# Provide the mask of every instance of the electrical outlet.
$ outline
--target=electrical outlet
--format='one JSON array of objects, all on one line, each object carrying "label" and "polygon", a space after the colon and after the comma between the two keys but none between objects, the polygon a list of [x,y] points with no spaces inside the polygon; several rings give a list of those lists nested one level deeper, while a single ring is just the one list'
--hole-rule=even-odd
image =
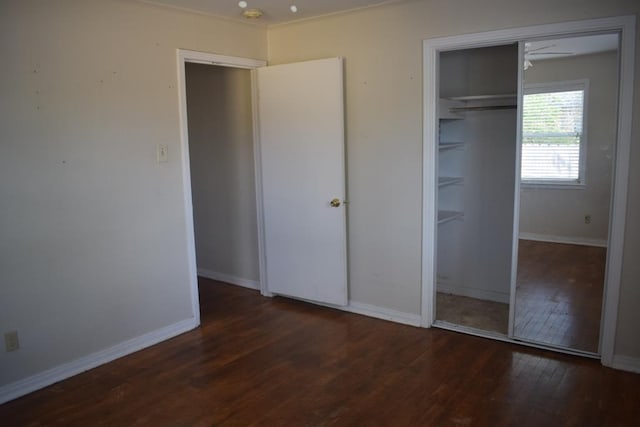
[{"label": "electrical outlet", "polygon": [[160,163],[164,162],[168,162],[168,145],[166,144],[158,144],[157,147],[157,162]]},{"label": "electrical outlet", "polygon": [[7,352],[15,351],[19,349],[18,331],[9,331],[4,334],[5,343],[5,347]]},{"label": "electrical outlet", "polygon": [[586,214],[584,217],[584,223],[586,224],[590,224],[591,222],[591,216],[590,214]]}]

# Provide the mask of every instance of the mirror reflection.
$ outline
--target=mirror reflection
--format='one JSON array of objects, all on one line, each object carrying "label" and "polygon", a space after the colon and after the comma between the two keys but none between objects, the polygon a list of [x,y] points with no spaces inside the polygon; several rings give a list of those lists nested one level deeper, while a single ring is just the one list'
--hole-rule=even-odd
[{"label": "mirror reflection", "polygon": [[525,43],[522,116],[522,130],[518,262],[515,304],[514,335],[518,339],[593,353],[598,353],[607,248],[613,165],[615,147],[618,97],[618,34],[600,34],[560,39],[531,41]]}]

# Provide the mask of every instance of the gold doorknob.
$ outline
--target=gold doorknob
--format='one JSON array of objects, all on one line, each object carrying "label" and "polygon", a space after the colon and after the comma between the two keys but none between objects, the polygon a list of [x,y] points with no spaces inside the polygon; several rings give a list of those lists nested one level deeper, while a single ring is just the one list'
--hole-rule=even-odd
[{"label": "gold doorknob", "polygon": [[340,206],[341,204],[341,203],[340,199],[336,198],[335,198],[330,201],[330,206],[336,208]]}]

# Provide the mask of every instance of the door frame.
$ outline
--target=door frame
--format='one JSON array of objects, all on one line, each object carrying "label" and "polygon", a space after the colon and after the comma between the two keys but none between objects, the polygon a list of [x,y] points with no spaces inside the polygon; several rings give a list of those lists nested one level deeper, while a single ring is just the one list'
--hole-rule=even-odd
[{"label": "door frame", "polygon": [[[436,202],[437,184],[435,175],[437,154],[437,136],[438,124],[436,114],[437,110],[438,66],[437,55],[441,51],[485,47],[515,43],[531,38],[558,37],[597,32],[620,32],[620,52],[617,133],[613,189],[611,197],[607,260],[600,343],[601,363],[606,366],[613,366],[621,280],[628,187],[634,77],[635,37],[635,15],[540,25],[423,40],[423,205],[421,326],[431,327],[435,319],[436,270],[435,266],[437,226],[436,222],[437,210]],[[512,279],[511,306],[515,296],[513,290],[515,283],[515,262],[512,261]],[[514,230],[517,225],[518,205],[515,210]],[[521,71],[519,66],[519,87],[521,81]],[[516,188],[516,201],[520,190]],[[519,88],[519,98],[523,94]],[[517,240],[514,233],[514,245]],[[511,341],[521,343],[512,339],[506,339]]]},{"label": "door frame", "polygon": [[192,311],[197,323],[200,324],[200,310],[198,292],[197,270],[191,180],[190,168],[186,84],[186,63],[195,63],[218,66],[251,70],[251,79],[254,159],[257,219],[258,248],[259,262],[259,278],[260,290],[263,295],[269,295],[264,278],[264,241],[262,207],[262,192],[260,166],[257,103],[257,88],[254,69],[267,65],[267,61],[248,58],[228,56],[211,53],[182,49],[177,49],[177,63],[179,106],[180,147],[184,201],[184,209],[187,240],[186,244],[190,282]]}]

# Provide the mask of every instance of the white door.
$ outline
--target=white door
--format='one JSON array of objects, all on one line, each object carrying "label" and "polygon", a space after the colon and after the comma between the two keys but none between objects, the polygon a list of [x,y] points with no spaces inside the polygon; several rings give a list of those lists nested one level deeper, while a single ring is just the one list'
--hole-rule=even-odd
[{"label": "white door", "polygon": [[[257,69],[260,154],[264,225],[267,288],[272,293],[338,305],[347,305],[345,182],[344,147],[343,76],[341,58],[328,59],[266,67]],[[339,206],[332,206],[332,199],[337,199]]]}]

